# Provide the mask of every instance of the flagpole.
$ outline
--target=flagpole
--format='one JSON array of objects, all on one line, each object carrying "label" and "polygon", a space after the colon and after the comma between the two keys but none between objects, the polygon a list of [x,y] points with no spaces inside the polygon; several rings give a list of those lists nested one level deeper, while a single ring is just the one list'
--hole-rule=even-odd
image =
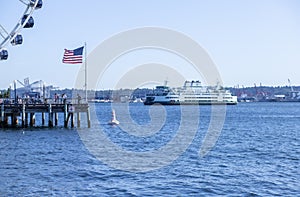
[{"label": "flagpole", "polygon": [[88,102],[87,97],[87,49],[86,42],[84,43],[85,47],[84,46],[85,50],[85,86],[84,84],[85,88],[85,101]]}]

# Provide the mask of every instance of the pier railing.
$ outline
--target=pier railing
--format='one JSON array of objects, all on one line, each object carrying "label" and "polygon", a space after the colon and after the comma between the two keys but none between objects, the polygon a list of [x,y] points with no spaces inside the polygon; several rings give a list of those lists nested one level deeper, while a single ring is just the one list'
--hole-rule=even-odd
[{"label": "pier railing", "polygon": [[42,99],[22,98],[18,99],[0,98],[0,104],[4,103],[5,104],[66,104],[64,103],[71,104],[85,104],[89,103],[83,100],[79,100],[74,98],[72,99],[54,99],[50,98]]}]

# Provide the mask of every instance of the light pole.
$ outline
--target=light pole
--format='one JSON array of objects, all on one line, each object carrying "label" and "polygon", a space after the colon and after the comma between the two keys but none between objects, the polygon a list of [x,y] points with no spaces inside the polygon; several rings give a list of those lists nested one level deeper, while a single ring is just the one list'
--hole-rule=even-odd
[{"label": "light pole", "polygon": [[44,102],[46,98],[46,90],[45,83],[43,83],[43,98]]},{"label": "light pole", "polygon": [[16,80],[14,80],[14,92],[15,100],[15,104],[17,104],[18,103],[17,98],[17,93],[16,84]]},{"label": "light pole", "polygon": [[9,99],[9,103],[11,100],[11,94],[12,84],[10,84],[9,86],[9,90],[8,94],[9,93],[8,97]]}]

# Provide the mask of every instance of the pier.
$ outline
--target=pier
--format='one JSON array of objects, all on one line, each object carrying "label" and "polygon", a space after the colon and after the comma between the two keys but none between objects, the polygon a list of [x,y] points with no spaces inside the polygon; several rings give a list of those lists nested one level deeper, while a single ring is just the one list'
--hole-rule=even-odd
[{"label": "pier", "polygon": [[[58,103],[51,101],[46,101],[42,103],[30,103],[24,100],[21,100],[17,102],[10,100],[4,100],[0,105],[0,128],[15,127],[19,127],[24,128],[38,126],[46,126],[50,127],[58,126],[59,121],[59,117],[63,117],[63,125],[66,129],[69,125],[72,129],[74,126],[74,119],[76,115],[78,129],[81,125],[81,115],[82,113],[86,114],[87,122],[87,126],[89,129],[91,125],[90,120],[90,114],[89,107],[88,103],[78,103],[74,100],[69,100],[63,103]],[[41,120],[38,122],[41,122],[41,125],[36,125],[36,114],[41,113]],[[63,114],[63,116],[58,116],[58,114]],[[21,117],[21,123],[18,122]],[[47,115],[47,121],[46,118],[46,113]]]}]

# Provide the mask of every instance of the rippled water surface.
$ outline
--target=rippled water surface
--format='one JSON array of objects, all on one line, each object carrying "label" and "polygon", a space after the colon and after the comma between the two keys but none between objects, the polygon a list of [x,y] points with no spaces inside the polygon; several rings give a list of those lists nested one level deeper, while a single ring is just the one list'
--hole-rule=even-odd
[{"label": "rippled water surface", "polygon": [[[83,143],[76,129],[66,129],[60,128],[48,129],[0,130],[0,196],[127,196],[270,196],[300,196],[299,182],[300,178],[300,103],[241,103],[236,106],[227,106],[226,120],[221,134],[214,148],[204,157],[199,157],[199,150],[208,127],[211,109],[207,106],[200,106],[200,121],[199,128],[192,142],[184,152],[172,163],[158,169],[145,172],[124,171],[113,168],[105,164],[90,153]],[[106,124],[110,119],[111,108],[110,104],[96,104],[96,109],[101,131],[94,127],[85,132],[102,132],[115,144],[125,150],[135,152],[145,152],[159,150],[174,138],[180,125],[181,115],[181,106],[152,107],[135,104],[130,105],[129,110],[132,120],[120,124],[138,124],[145,128],[157,122],[151,119],[149,112],[155,113],[157,107],[157,112],[166,114],[164,123],[153,135],[141,137],[123,131],[121,127],[113,127]],[[197,106],[184,106],[189,110],[192,116]],[[112,154],[106,156],[118,160],[118,155]],[[118,118],[118,105],[114,105]],[[86,128],[81,128],[79,132],[84,132]]]}]

